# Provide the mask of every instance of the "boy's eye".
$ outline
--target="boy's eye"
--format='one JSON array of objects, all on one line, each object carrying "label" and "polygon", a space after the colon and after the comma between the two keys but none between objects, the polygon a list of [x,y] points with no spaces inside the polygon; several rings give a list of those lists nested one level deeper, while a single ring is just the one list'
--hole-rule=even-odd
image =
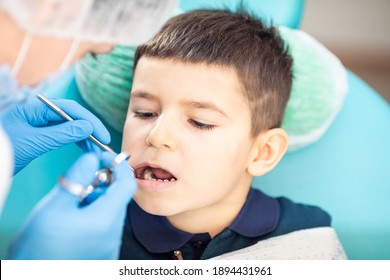
[{"label": "boy's eye", "polygon": [[152,118],[157,116],[157,113],[149,112],[139,112],[135,111],[134,113],[134,117],[142,119],[147,119]]},{"label": "boy's eye", "polygon": [[211,130],[215,128],[217,126],[213,125],[207,124],[191,119],[188,120],[190,124],[191,124],[197,128],[205,130]]}]

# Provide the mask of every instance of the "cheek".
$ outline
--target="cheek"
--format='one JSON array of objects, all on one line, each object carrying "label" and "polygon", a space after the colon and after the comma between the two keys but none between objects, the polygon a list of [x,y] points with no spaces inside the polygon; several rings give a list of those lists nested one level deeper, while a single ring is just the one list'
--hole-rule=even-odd
[{"label": "cheek", "polygon": [[247,137],[236,137],[232,134],[230,135],[220,135],[220,137],[214,137],[208,141],[203,141],[204,145],[203,146],[201,141],[197,146],[190,145],[188,146],[199,147],[196,149],[189,149],[188,152],[190,153],[189,160],[185,160],[190,164],[187,170],[190,170],[192,178],[199,178],[201,184],[203,181],[205,184],[218,185],[228,183],[233,183],[237,182],[236,174],[241,174],[246,168],[250,144]]},{"label": "cheek", "polygon": [[122,142],[122,151],[130,152],[129,151],[129,149],[131,145],[131,127],[128,122],[129,121],[126,121],[123,129]]},{"label": "cheek", "polygon": [[184,187],[182,192],[183,197],[187,197],[198,198],[195,202],[186,202],[190,204],[195,203],[199,208],[214,204],[228,196],[239,186],[243,172],[243,161],[240,152],[236,149],[227,148],[222,147],[225,145],[219,145],[213,150],[209,150],[207,154],[204,149],[200,148],[201,152],[195,150],[192,152],[190,160],[186,161],[190,164],[185,164],[186,172],[183,183]]},{"label": "cheek", "polygon": [[144,140],[145,137],[143,135],[142,130],[138,129],[136,124],[134,122],[130,121],[126,121],[125,124],[123,131],[122,144],[122,151],[129,152],[132,156],[137,149],[137,144],[139,147],[142,143],[146,142]]},{"label": "cheek", "polygon": [[132,166],[134,167],[134,164],[138,162],[142,161],[142,154],[140,154],[140,151],[142,151],[142,147],[140,146],[140,142],[135,139],[133,135],[129,136],[127,136],[124,134],[122,142],[122,152],[125,152],[130,155],[130,157],[128,163]]}]

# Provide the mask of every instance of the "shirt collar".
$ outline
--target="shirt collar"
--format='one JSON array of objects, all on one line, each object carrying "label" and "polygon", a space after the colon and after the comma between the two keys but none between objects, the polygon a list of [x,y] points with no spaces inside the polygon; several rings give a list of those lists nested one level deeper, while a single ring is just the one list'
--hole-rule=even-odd
[{"label": "shirt collar", "polygon": [[236,218],[228,228],[243,236],[248,237],[258,237],[269,233],[275,229],[279,220],[280,210],[278,200],[267,195],[258,190],[253,189],[251,188],[246,201],[243,207],[240,212]]},{"label": "shirt collar", "polygon": [[[172,251],[183,246],[195,236],[195,235],[176,228],[170,224],[166,217],[153,215],[142,210],[134,200],[130,205],[130,218],[133,231],[136,238],[149,252],[156,253],[163,253]],[[258,237],[266,234],[274,230],[278,222],[280,209],[278,201],[274,198],[270,197],[260,191],[251,188],[246,201],[238,216],[228,228],[229,229],[245,237]]]},{"label": "shirt collar", "polygon": [[163,253],[172,251],[181,247],[189,241],[194,235],[176,228],[170,224],[166,217],[149,214],[140,208],[137,203],[133,200],[130,205],[130,216],[132,229],[136,238],[149,252],[156,253]]}]

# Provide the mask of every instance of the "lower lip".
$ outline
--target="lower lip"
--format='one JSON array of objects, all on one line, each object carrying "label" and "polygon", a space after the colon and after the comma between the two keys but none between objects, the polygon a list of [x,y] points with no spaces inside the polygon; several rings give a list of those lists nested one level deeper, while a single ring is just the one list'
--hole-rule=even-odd
[{"label": "lower lip", "polygon": [[145,189],[151,189],[155,190],[166,189],[172,187],[176,184],[176,181],[171,181],[165,182],[149,180],[140,179],[136,179],[137,183],[138,186]]}]

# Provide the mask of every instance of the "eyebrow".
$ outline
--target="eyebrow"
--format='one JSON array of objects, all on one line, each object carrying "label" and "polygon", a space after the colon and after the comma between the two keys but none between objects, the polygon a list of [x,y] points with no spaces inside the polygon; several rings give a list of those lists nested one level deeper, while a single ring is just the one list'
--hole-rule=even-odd
[{"label": "eyebrow", "polygon": [[131,93],[131,97],[134,98],[140,98],[149,100],[153,101],[157,101],[158,99],[157,97],[149,93],[141,91],[135,91]]},{"label": "eyebrow", "polygon": [[204,109],[213,110],[220,113],[226,117],[228,118],[227,114],[220,108],[215,104],[211,102],[203,102],[191,100],[184,100],[180,103],[183,105],[187,107],[190,107],[198,109]]},{"label": "eyebrow", "polygon": [[[228,118],[229,118],[225,112],[215,104],[211,102],[204,102],[192,100],[183,100],[180,102],[182,106],[194,108],[197,109],[206,109],[215,111],[223,115]],[[135,91],[131,93],[131,97],[134,98],[140,98],[152,101],[157,101],[160,99],[159,98],[149,93],[142,91]]]}]

